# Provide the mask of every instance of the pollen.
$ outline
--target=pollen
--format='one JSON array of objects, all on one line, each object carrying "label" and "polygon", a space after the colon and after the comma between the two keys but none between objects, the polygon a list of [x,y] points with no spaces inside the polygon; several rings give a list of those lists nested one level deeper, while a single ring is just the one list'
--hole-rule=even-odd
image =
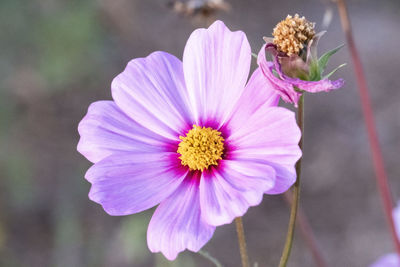
[{"label": "pollen", "polygon": [[181,155],[179,158],[181,161],[181,165],[188,166],[190,170],[198,170],[202,171],[213,165],[218,166],[218,160],[221,160],[224,150],[224,139],[221,135],[221,132],[218,131],[209,127],[201,127],[193,124],[193,128],[187,132],[186,136],[181,136],[179,137],[181,141],[179,144],[177,152]]},{"label": "pollen", "polygon": [[310,22],[303,17],[301,17],[297,14],[293,17],[288,15],[285,20],[278,23],[275,27],[273,31],[273,43],[277,46],[279,51],[283,52],[290,56],[290,55],[295,54],[299,54],[300,52],[315,35],[314,26],[315,28],[315,23]]}]

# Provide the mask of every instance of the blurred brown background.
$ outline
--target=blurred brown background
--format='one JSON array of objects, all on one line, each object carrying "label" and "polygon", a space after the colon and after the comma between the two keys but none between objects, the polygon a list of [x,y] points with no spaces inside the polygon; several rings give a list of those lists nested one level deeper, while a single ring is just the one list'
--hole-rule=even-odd
[{"label": "blurred brown background", "polygon": [[[332,11],[332,22],[321,42],[320,51],[325,51],[345,42],[336,8],[330,1],[226,0],[231,8],[227,12],[221,11],[205,19],[201,16],[185,16],[174,11],[166,0],[79,0],[0,0],[0,266],[180,266],[185,267],[214,266],[199,255],[189,252],[183,252],[175,262],[169,262],[160,255],[150,254],[146,244],[146,230],[152,211],[125,217],[111,217],[104,212],[101,207],[88,199],[89,183],[84,180],[84,173],[91,164],[76,151],[78,139],[77,126],[92,101],[110,98],[110,82],[132,58],[145,56],[156,50],[167,51],[181,58],[186,40],[195,28],[206,26],[215,19],[221,19],[233,30],[242,30],[247,33],[253,52],[257,53],[262,43],[262,36],[270,34],[274,25],[288,14],[298,13],[317,23],[319,31],[327,8]],[[373,170],[351,62],[346,47],[329,62],[332,68],[344,62],[351,63],[336,74],[335,78],[342,77],[347,81],[344,88],[330,94],[306,95],[306,122],[304,170],[301,202],[315,232],[322,251],[331,266],[366,266],[382,255],[393,250],[375,185]],[[367,75],[381,143],[394,197],[400,200],[400,83],[399,79],[400,61],[400,2],[396,0],[374,1],[353,0],[348,2],[354,32]],[[277,266],[286,233],[289,211],[281,196],[265,196],[262,204],[249,210],[244,219],[251,260],[259,262],[259,266]],[[234,224],[218,227],[213,239],[203,248],[227,266],[239,266],[240,262]],[[314,266],[311,256],[300,235],[296,235],[294,248],[289,267]]]}]

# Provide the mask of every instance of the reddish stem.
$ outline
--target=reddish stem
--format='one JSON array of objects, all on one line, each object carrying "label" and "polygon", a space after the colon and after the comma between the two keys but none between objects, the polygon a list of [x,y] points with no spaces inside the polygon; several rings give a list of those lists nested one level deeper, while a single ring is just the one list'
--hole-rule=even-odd
[{"label": "reddish stem", "polygon": [[350,21],[348,15],[347,9],[344,0],[336,0],[341,20],[342,27],[345,34],[354,66],[357,81],[361,99],[362,109],[367,130],[373,160],[373,164],[376,176],[377,184],[379,189],[388,223],[398,255],[400,255],[400,242],[396,232],[392,214],[393,204],[388,182],[387,175],[385,170],[383,158],[378,139],[375,126],[372,108],[365,76],[363,70],[362,64],[353,38]]}]

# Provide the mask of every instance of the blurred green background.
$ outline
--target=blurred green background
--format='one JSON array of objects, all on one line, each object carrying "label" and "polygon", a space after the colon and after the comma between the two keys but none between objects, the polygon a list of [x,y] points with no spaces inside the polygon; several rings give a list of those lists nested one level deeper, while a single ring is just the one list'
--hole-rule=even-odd
[{"label": "blurred green background", "polygon": [[[181,57],[186,40],[195,28],[208,26],[214,19],[222,19],[231,29],[246,31],[254,53],[262,46],[262,36],[269,36],[275,24],[289,14],[298,13],[317,23],[317,29],[322,30],[322,20],[332,14],[332,21],[321,43],[321,50],[331,49],[344,42],[336,7],[328,1],[285,1],[227,0],[230,9],[190,15],[177,12],[167,0],[30,0],[0,0],[0,266],[180,266],[185,267],[214,266],[199,255],[189,252],[182,253],[175,262],[168,262],[162,255],[149,253],[146,242],[146,230],[152,211],[124,217],[111,217],[87,197],[90,186],[84,179],[84,173],[91,164],[76,151],[78,139],[77,126],[92,101],[111,99],[110,86],[112,80],[132,58],[143,57],[156,50],[163,50]],[[366,266],[380,256],[393,250],[374,183],[372,166],[351,63],[334,76],[346,78],[346,87],[330,94],[306,95],[306,130],[302,205],[311,222],[324,255],[331,266]],[[400,166],[399,162],[400,140],[400,83],[398,78],[400,66],[399,42],[400,1],[348,0],[356,40],[364,63],[370,87],[379,133],[394,196],[400,198]],[[281,196],[265,196],[262,204],[249,210],[244,219],[251,260],[259,262],[261,266],[277,266],[285,236],[289,212]],[[213,239],[204,248],[227,266],[240,266],[240,260],[234,225],[218,227]],[[297,235],[290,266],[314,266],[311,256],[300,235]],[[331,60],[331,67],[350,61],[346,48]]]}]

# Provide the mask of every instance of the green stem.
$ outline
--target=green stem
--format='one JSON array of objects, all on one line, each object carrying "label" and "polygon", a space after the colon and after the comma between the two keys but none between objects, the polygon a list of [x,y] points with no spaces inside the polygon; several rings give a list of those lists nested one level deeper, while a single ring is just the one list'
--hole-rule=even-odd
[{"label": "green stem", "polygon": [[237,217],[235,220],[236,227],[238,238],[240,252],[242,264],[242,267],[249,267],[249,263],[246,245],[244,230],[242,219],[241,217]]},{"label": "green stem", "polygon": [[223,267],[222,265],[217,259],[210,255],[207,251],[202,250],[201,249],[198,253],[205,258],[212,262],[217,267]]},{"label": "green stem", "polygon": [[[290,216],[288,230],[284,247],[279,265],[279,267],[286,267],[288,261],[290,256],[293,240],[296,222],[296,218],[299,204],[300,192],[300,185],[301,167],[301,163],[302,157],[296,164],[296,168],[297,178],[293,190],[293,200],[292,202]],[[303,115],[304,107],[304,98],[303,94],[300,98],[298,105],[297,122],[300,128],[302,135],[299,144],[301,150],[303,146],[303,142],[304,124],[303,125],[304,118],[304,113]]]}]

